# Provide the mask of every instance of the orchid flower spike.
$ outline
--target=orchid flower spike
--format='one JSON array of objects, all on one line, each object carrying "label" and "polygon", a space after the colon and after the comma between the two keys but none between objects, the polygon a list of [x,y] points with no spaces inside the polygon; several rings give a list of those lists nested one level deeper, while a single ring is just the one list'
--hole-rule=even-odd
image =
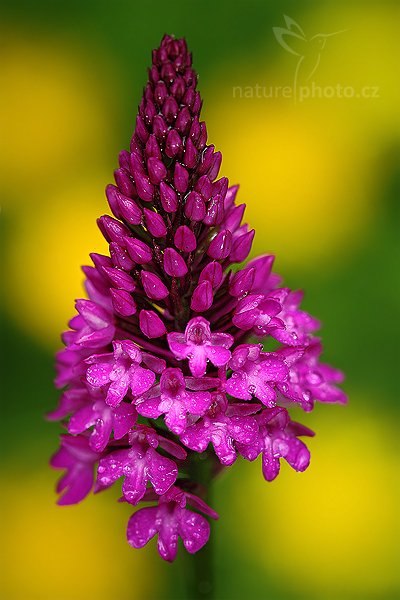
[{"label": "orchid flower spike", "polygon": [[[84,267],[87,298],[76,301],[76,313],[62,337],[65,347],[57,355],[57,386],[63,389],[59,406],[48,418],[65,422],[60,447],[50,463],[65,472],[58,485],[59,504],[77,504],[91,491],[100,492],[121,479],[123,500],[135,507],[142,502],[151,504],[134,512],[128,523],[127,540],[132,547],[140,548],[157,535],[158,551],[164,560],[175,560],[178,536],[189,553],[195,553],[207,543],[210,533],[210,520],[219,517],[204,501],[214,475],[234,464],[239,454],[251,462],[262,454],[262,472],[267,482],[277,478],[282,458],[296,471],[304,471],[310,463],[310,451],[300,438],[314,435],[308,428],[292,421],[288,412],[293,405],[310,412],[317,402],[346,403],[346,396],[337,386],[343,379],[341,372],[319,361],[323,346],[314,335],[320,323],[301,308],[302,293],[280,287],[281,278],[272,272],[274,256],[264,255],[238,267],[250,253],[255,231],[242,222],[245,205],[236,203],[238,186],[229,186],[227,177],[219,177],[222,156],[208,140],[206,124],[201,119],[202,101],[197,86],[197,78],[185,40],[166,35],[152,55],[152,62],[129,148],[120,152],[114,183],[105,189],[111,215],[100,216],[98,225],[109,246],[109,255],[91,254],[93,265]],[[198,453],[204,454],[209,474],[208,482],[197,478],[195,466]],[[264,351],[263,341],[273,340],[274,351]]]}]

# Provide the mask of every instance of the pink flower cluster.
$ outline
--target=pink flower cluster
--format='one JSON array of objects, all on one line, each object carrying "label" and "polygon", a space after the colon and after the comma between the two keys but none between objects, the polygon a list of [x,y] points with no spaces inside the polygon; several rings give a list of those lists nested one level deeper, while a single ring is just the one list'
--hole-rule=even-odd
[{"label": "pink flower cluster", "polygon": [[127,534],[129,544],[139,549],[157,534],[159,552],[166,561],[175,559],[179,536],[188,552],[194,553],[208,541],[210,527],[206,517],[219,517],[204,501],[204,481],[195,480],[199,452],[204,454],[212,475],[233,464],[239,455],[252,462],[261,454],[263,475],[268,482],[278,476],[281,458],[297,471],[305,471],[311,456],[301,437],[314,435],[309,429],[291,420],[287,408],[296,405],[309,412],[316,401],[345,403],[347,397],[335,386],[342,381],[342,373],[318,361],[322,351],[320,340],[313,336],[320,323],[300,308],[302,294],[280,286],[280,278],[272,272],[273,256],[261,256],[238,268],[250,253],[254,232],[242,223],[245,205],[236,203],[237,187],[229,187],[226,177],[217,178],[222,155],[207,143],[206,125],[200,118],[201,101],[185,40],[165,36],[153,59],[129,151],[121,151],[114,182],[105,190],[113,216],[102,216],[97,222],[109,245],[109,256],[91,254],[93,266],[84,267],[88,299],[79,299],[68,331],[62,335],[65,348],[57,354],[57,386],[64,388],[59,406],[49,417],[63,420],[67,432],[61,436],[61,447],[51,460],[52,466],[67,471],[58,484],[61,505],[79,502],[93,489],[98,493],[122,479],[123,500],[135,506],[143,500],[155,505],[137,510],[129,520]]}]

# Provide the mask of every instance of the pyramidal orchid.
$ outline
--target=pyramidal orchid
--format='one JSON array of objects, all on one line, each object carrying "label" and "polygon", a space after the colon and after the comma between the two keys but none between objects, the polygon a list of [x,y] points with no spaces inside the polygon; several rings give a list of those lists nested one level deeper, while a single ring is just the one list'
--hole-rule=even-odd
[{"label": "pyramidal orchid", "polygon": [[236,203],[238,186],[229,187],[227,178],[219,176],[222,155],[208,141],[206,125],[200,116],[202,103],[186,40],[165,36],[154,54],[129,149],[121,151],[114,184],[105,188],[111,215],[100,216],[98,225],[109,246],[109,255],[91,254],[93,265],[84,267],[87,298],[76,301],[76,312],[62,338],[66,347],[57,354],[57,386],[63,389],[59,406],[48,418],[63,421],[66,431],[61,437],[61,447],[51,460],[52,466],[66,471],[58,485],[59,504],[79,503],[90,491],[100,492],[118,481],[122,482],[122,500],[134,506],[143,501],[151,504],[135,511],[128,522],[127,540],[136,549],[156,536],[160,556],[171,562],[176,557],[179,537],[190,554],[204,547],[210,535],[210,519],[219,517],[205,502],[213,476],[234,463],[239,455],[252,462],[262,454],[262,473],[267,482],[277,478],[282,458],[296,471],[304,471],[310,463],[310,452],[301,438],[314,435],[308,428],[290,420],[289,411],[293,405],[310,412],[316,401],[346,403],[346,395],[335,385],[342,381],[342,373],[320,362],[321,342],[314,334],[320,323],[300,308],[302,294],[280,286],[281,278],[272,272],[274,256],[264,255],[238,267],[249,255],[255,231],[242,222],[245,205]]}]

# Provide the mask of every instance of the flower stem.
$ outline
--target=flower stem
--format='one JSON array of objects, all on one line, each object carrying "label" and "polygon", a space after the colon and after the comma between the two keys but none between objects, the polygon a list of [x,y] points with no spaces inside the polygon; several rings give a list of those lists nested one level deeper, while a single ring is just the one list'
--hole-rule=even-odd
[{"label": "flower stem", "polygon": [[[210,532],[210,537],[206,545],[199,551],[192,555],[188,554],[185,563],[185,576],[187,591],[187,600],[212,600],[214,597],[214,569],[212,532]],[[197,481],[206,493],[202,494],[204,500],[210,505],[210,490],[212,483],[214,472],[214,458],[208,451],[201,454],[194,454],[190,466],[190,474],[192,481]]]},{"label": "flower stem", "polygon": [[208,542],[200,551],[193,555],[188,555],[185,567],[185,575],[187,590],[187,600],[212,600],[214,597],[214,582],[213,551],[212,540],[211,536]]}]

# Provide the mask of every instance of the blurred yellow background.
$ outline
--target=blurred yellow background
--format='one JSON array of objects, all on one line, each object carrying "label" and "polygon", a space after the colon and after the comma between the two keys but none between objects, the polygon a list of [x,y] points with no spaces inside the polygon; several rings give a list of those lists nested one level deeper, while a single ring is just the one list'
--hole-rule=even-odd
[{"label": "blurred yellow background", "polygon": [[[253,251],[277,253],[276,267],[290,287],[307,289],[305,307],[322,319],[327,360],[346,371],[349,407],[320,407],[301,419],[318,433],[311,442],[312,462],[309,470],[300,476],[286,468],[272,485],[262,480],[260,464],[237,463],[215,485],[216,506],[222,517],[214,527],[218,599],[303,600],[395,599],[400,596],[398,447],[396,420],[400,416],[397,390],[399,314],[399,205],[400,89],[398,71],[400,13],[397,2],[269,1],[152,3],[151,9],[128,2],[19,2],[3,2],[1,19],[0,106],[2,140],[0,166],[4,258],[3,291],[4,444],[1,501],[5,575],[0,596],[8,600],[85,599],[184,599],[180,573],[185,564],[162,565],[152,545],[139,553],[125,543],[125,526],[130,507],[116,504],[117,491],[89,498],[77,507],[56,507],[53,489],[57,475],[47,468],[48,455],[57,447],[57,426],[45,423],[41,415],[55,405],[57,394],[52,388],[52,352],[60,346],[59,336],[73,312],[73,301],[82,294],[81,264],[88,264],[88,252],[106,250],[94,220],[107,210],[103,189],[111,180],[119,151],[128,145],[151,53],[165,32],[187,37],[199,75],[210,142],[223,152],[222,174],[241,186],[238,199],[247,203],[247,221],[258,230]],[[284,97],[280,89],[293,86],[298,56],[280,46],[272,28],[285,26],[286,14],[305,31],[306,41],[296,50],[318,65],[310,80],[305,72],[297,83],[308,90],[319,86],[322,97]],[[310,41],[315,35],[338,32],[315,54]],[[328,96],[336,85],[355,91],[353,97]],[[356,97],[365,88],[376,90],[376,97]]]}]

